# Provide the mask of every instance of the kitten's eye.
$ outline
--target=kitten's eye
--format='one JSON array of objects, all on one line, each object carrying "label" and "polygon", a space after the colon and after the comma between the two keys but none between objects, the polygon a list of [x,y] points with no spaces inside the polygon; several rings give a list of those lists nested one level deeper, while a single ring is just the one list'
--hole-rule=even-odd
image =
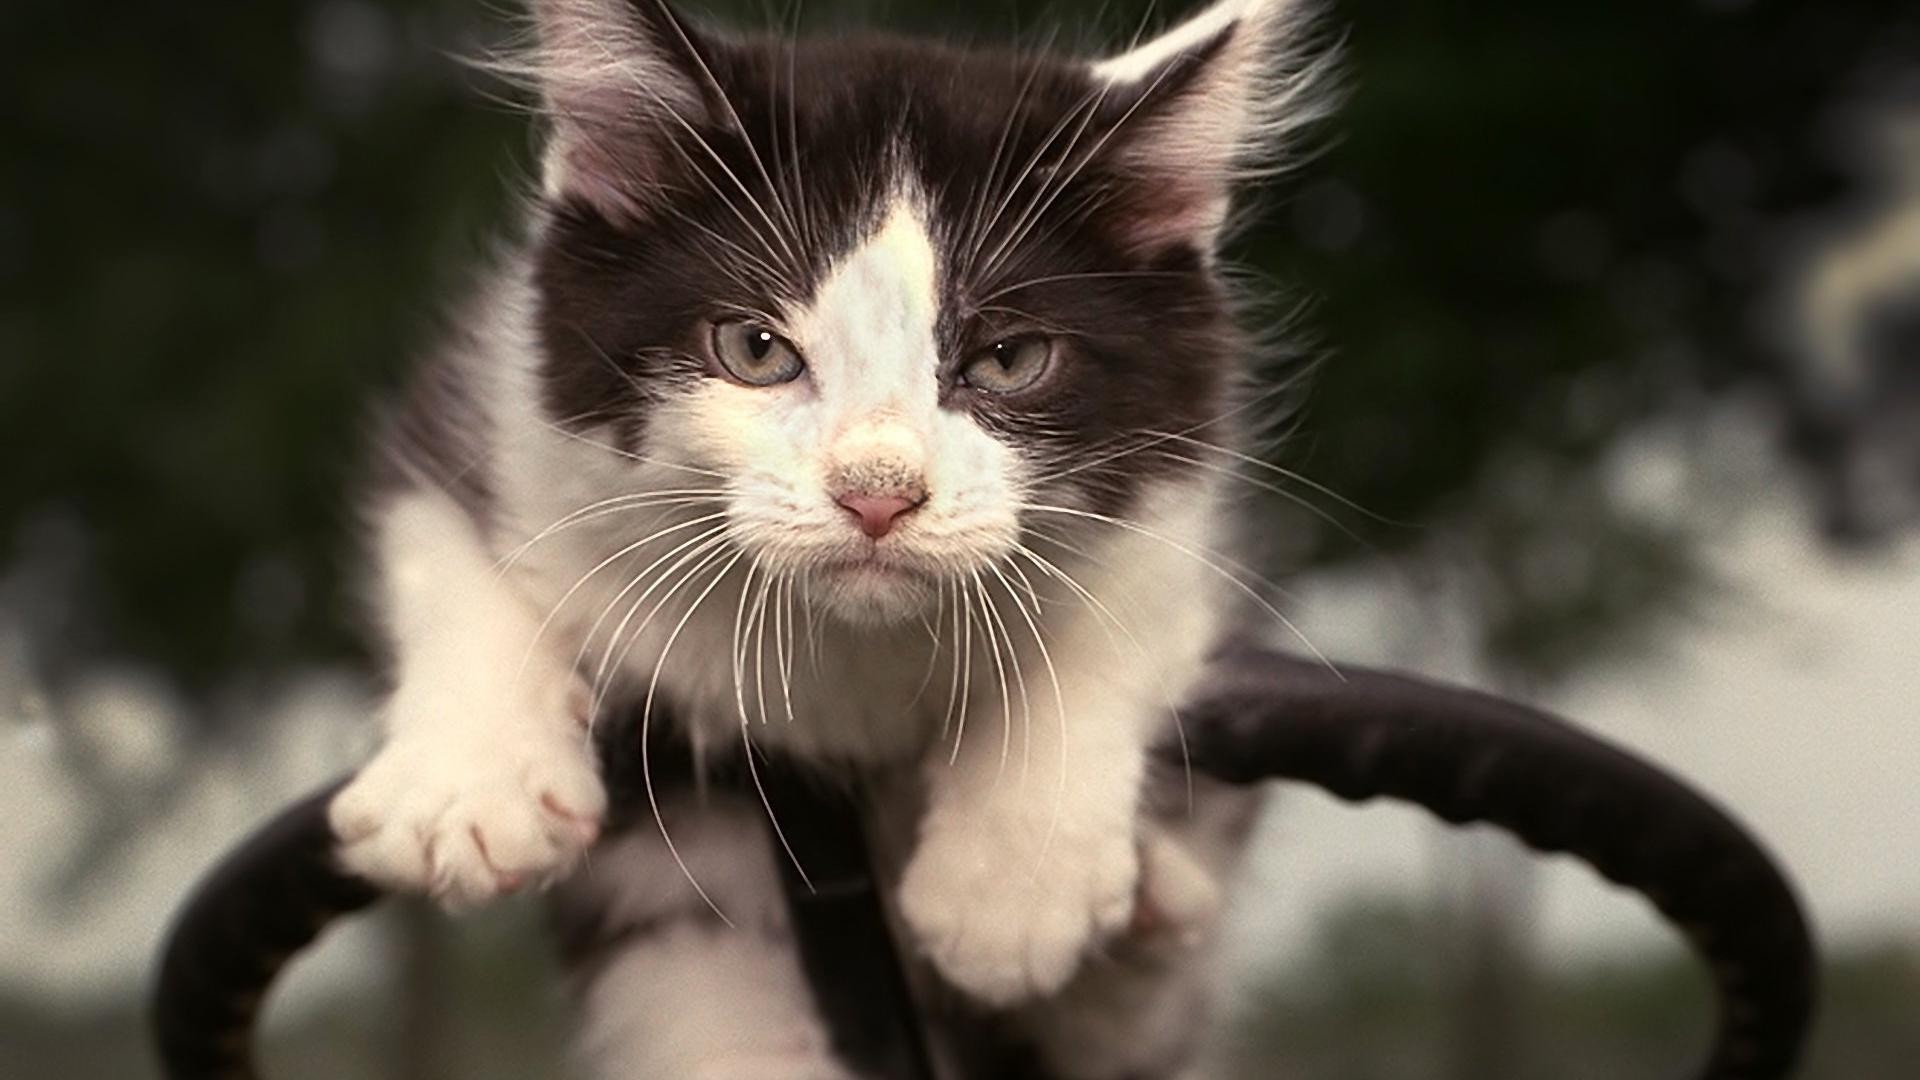
[{"label": "kitten's eye", "polygon": [[749,386],[764,387],[790,382],[804,372],[805,366],[796,349],[784,338],[761,325],[746,320],[715,323],[712,333],[712,348],[717,360],[729,375]]},{"label": "kitten's eye", "polygon": [[961,373],[961,379],[968,386],[987,393],[1004,394],[1020,391],[1034,385],[1050,368],[1054,352],[1052,339],[1037,334],[1002,340],[982,351],[969,361]]}]

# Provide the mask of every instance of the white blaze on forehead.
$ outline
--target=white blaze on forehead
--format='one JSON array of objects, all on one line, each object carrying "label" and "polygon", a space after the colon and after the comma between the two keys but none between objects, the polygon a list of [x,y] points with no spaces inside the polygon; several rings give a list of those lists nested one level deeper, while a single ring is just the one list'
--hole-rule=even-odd
[{"label": "white blaze on forehead", "polygon": [[936,275],[936,260],[933,242],[922,216],[919,199],[915,193],[903,193],[895,197],[886,219],[878,232],[859,253],[863,257],[881,265],[911,297],[922,300],[930,313],[933,300]]},{"label": "white blaze on forehead", "polygon": [[904,188],[891,199],[876,230],[830,268],[816,294],[795,320],[796,341],[806,355],[823,400],[843,414],[883,409],[907,412],[936,405],[935,377],[938,358],[934,329],[938,313],[938,271],[936,250],[918,193]]}]

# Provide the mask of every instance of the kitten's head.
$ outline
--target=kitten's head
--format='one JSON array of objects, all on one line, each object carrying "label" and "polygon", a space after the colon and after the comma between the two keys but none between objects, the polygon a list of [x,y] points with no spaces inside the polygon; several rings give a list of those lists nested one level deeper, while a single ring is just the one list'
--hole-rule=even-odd
[{"label": "kitten's head", "polygon": [[1247,358],[1213,259],[1236,182],[1272,163],[1277,137],[1299,117],[1310,70],[1292,62],[1299,0],[1224,0],[1158,38],[1103,61],[1016,50],[965,50],[883,36],[795,41],[724,36],[695,26],[654,0],[534,0],[540,41],[534,62],[551,131],[545,162],[546,213],[535,262],[547,408],[558,423],[610,431],[633,456],[634,486],[717,487],[731,541],[772,571],[807,575],[815,594],[847,618],[885,622],[921,610],[941,580],[971,580],[1037,535],[1129,514],[1152,485],[1178,481],[1193,452],[1141,452],[1163,433],[1202,432],[1225,411],[1228,386]]}]

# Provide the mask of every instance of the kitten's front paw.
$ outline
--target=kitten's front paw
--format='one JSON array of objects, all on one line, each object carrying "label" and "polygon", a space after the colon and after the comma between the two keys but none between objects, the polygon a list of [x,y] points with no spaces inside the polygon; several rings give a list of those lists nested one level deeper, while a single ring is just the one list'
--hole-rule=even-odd
[{"label": "kitten's front paw", "polygon": [[1124,830],[1108,836],[1070,838],[1062,833],[1042,852],[1038,844],[1007,843],[986,828],[962,828],[927,833],[907,868],[901,887],[901,914],[938,971],[955,986],[990,1005],[1007,1006],[1058,991],[1070,979],[1091,947],[1128,925],[1134,906],[1139,864],[1134,837]]},{"label": "kitten's front paw", "polygon": [[486,738],[402,737],[387,745],[332,803],[329,816],[341,844],[341,859],[347,870],[387,888],[427,893],[451,907],[472,906],[528,884],[546,884],[564,873],[597,838],[606,807],[606,797],[585,732],[550,730]]}]

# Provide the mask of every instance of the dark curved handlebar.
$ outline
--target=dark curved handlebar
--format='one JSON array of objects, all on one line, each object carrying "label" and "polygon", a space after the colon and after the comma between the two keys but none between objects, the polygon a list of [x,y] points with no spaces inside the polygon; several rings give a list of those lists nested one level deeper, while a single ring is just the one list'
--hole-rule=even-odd
[{"label": "dark curved handlebar", "polygon": [[[1779,1080],[1791,1074],[1811,1019],[1815,981],[1815,949],[1799,903],[1785,876],[1755,840],[1714,804],[1656,766],[1537,710],[1489,695],[1386,672],[1344,667],[1340,673],[1271,651],[1236,646],[1220,653],[1201,693],[1181,709],[1186,747],[1161,750],[1176,760],[1184,751],[1196,770],[1233,784],[1285,779],[1310,783],[1349,801],[1381,797],[1417,804],[1453,824],[1480,822],[1502,828],[1539,851],[1573,854],[1616,883],[1643,894],[1689,941],[1711,969],[1719,1001],[1718,1031],[1698,1080]],[[250,1041],[260,1001],[283,965],[330,921],[372,903],[378,891],[339,871],[325,812],[337,784],[288,808],[216,867],[185,905],[166,942],[155,990],[153,1019],[165,1074],[173,1080],[254,1077]]]},{"label": "dark curved handlebar", "polygon": [[1573,854],[1613,882],[1643,895],[1684,935],[1710,968],[1719,998],[1718,1033],[1700,1080],[1770,1080],[1790,1075],[1812,1017],[1816,979],[1815,948],[1799,902],[1783,872],[1751,836],[1715,804],[1655,765],[1538,710],[1483,693],[1391,673],[1343,667],[1338,677],[1323,666],[1258,650],[1237,647],[1219,655],[1207,693],[1182,710],[1194,769],[1233,783],[1288,779],[1311,784],[1349,801],[1383,797],[1419,805],[1451,824],[1484,823],[1501,828],[1540,852]]},{"label": "dark curved handlebar", "polygon": [[174,1080],[249,1080],[258,1075],[252,1063],[252,1034],[264,996],[285,964],[333,921],[370,905],[382,895],[375,887],[340,871],[335,861],[335,843],[326,808],[343,784],[338,782],[298,800],[227,855],[196,887],[171,927],[160,960],[151,1013],[164,1074]]}]

